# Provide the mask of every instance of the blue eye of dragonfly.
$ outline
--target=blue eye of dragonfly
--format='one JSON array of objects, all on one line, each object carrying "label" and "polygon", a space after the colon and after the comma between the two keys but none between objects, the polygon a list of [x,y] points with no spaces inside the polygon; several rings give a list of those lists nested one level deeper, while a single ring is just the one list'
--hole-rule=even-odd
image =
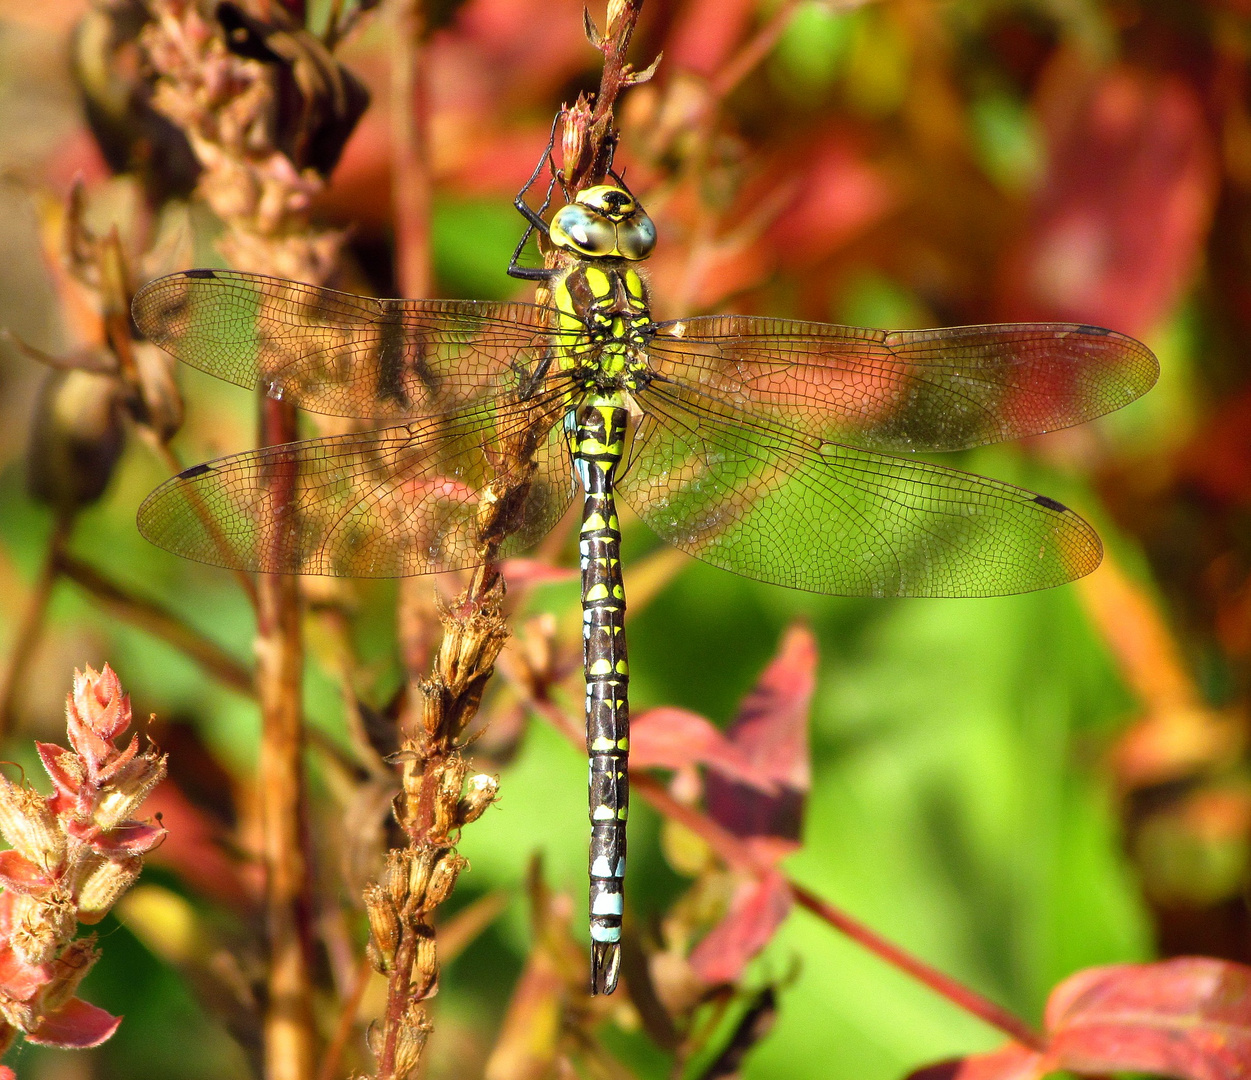
[{"label": "blue eye of dragonfly", "polygon": [[[378,428],[253,451],[189,469],[157,489],[139,508],[139,530],[154,543],[201,562],[255,571],[382,577],[450,571],[524,550],[557,525],[579,488],[584,502],[580,535],[587,740],[590,762],[592,991],[611,993],[618,976],[626,849],[629,683],[617,495],[665,541],[709,563],[758,580],[815,592],[859,596],[988,596],[1050,588],[1091,572],[1102,558],[1099,539],[1087,522],[1050,497],[911,457],[915,451],[950,451],[1073,426],[1121,407],[1153,386],[1159,366],[1148,348],[1121,334],[1075,323],[1013,324],[896,332],[734,314],[653,322],[646,285],[630,264],[650,254],[657,230],[625,187],[604,184],[582,191],[548,223],[518,200],[522,214],[564,252],[554,269],[508,267],[514,276],[546,281],[546,305],[436,300],[375,300],[257,275],[207,270],[172,275],[144,285],[134,300],[134,321],[148,337],[191,365],[246,387],[275,386],[303,409],[376,421]],[[292,544],[272,543],[266,484],[275,471],[291,478],[289,510],[298,525]],[[507,537],[482,531],[506,493],[514,499]]]}]

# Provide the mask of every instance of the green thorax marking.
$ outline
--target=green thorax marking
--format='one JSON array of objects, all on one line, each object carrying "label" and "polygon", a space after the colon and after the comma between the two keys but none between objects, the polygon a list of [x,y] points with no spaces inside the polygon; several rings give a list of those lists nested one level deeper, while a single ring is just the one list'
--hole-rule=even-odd
[{"label": "green thorax marking", "polygon": [[646,287],[636,270],[624,260],[612,259],[595,260],[579,259],[554,282],[552,294],[558,317],[558,328],[564,332],[562,346],[566,364],[585,389],[603,392],[640,389],[648,372],[646,353],[651,321]]}]

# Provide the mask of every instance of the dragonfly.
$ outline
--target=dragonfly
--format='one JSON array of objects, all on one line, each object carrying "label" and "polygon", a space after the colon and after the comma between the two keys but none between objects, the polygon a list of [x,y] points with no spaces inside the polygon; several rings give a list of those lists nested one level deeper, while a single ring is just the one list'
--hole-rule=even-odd
[{"label": "dragonfly", "polygon": [[[527,228],[508,268],[511,276],[540,282],[543,303],[370,298],[248,273],[200,268],[145,284],[133,300],[134,321],[145,335],[188,365],[319,413],[370,421],[371,427],[232,455],[187,469],[155,490],[141,505],[137,525],[149,541],[191,559],[244,571],[370,577],[438,573],[482,564],[485,521],[504,522],[492,552],[502,558],[525,550],[554,528],[581,491],[580,554],[590,798],[589,901],[592,993],[612,993],[619,974],[628,816],[629,680],[617,496],[663,540],[699,559],[749,578],[817,593],[882,597],[982,597],[1051,588],[1090,573],[1102,559],[1099,537],[1083,518],[1051,497],[919,459],[915,453],[954,451],[1073,426],[1120,408],[1150,389],[1159,374],[1154,354],[1134,338],[1093,326],[1063,323],[987,325],[897,332],[753,315],[715,315],[656,322],[641,267],[658,241],[655,224],[619,175],[571,193],[549,219],[517,197]],[[548,243],[547,266],[522,267],[518,258],[533,229]],[[285,477],[281,505],[275,503],[273,477]]]}]

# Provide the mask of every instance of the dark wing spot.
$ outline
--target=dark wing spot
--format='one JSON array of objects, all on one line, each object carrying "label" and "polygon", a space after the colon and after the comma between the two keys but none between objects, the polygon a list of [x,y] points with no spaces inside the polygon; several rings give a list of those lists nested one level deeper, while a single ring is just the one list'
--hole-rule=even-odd
[{"label": "dark wing spot", "polygon": [[213,470],[213,466],[209,464],[198,464],[187,469],[178,474],[178,479],[191,479],[205,474]]},{"label": "dark wing spot", "polygon": [[1081,325],[1076,328],[1076,332],[1086,335],[1095,336],[1107,336],[1112,332],[1107,329],[1090,325]]},{"label": "dark wing spot", "polygon": [[1068,511],[1067,507],[1061,503],[1044,495],[1035,495],[1033,499],[1034,502],[1046,508],[1056,512],[1063,513]]},{"label": "dark wing spot", "polygon": [[183,276],[194,279],[213,279],[217,276],[215,271],[211,269],[192,269],[183,272]]}]

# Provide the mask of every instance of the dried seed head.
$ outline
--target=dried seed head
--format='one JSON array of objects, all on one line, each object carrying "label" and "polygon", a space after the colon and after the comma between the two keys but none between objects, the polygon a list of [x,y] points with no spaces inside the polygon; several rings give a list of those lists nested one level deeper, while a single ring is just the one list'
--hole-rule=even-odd
[{"label": "dried seed head", "polygon": [[23,962],[33,965],[48,963],[73,936],[76,930],[76,914],[74,902],[66,889],[56,885],[41,897],[19,896],[14,905],[14,929],[10,939],[14,951]]},{"label": "dried seed head", "polygon": [[412,910],[428,907],[427,895],[437,856],[438,849],[427,846],[413,852],[408,866],[409,872],[407,886],[409,905]]},{"label": "dried seed head", "polygon": [[90,926],[101,921],[125,891],[130,888],[141,872],[143,861],[139,855],[93,859],[87,872],[79,877],[79,883],[75,892],[77,903],[77,916],[79,921]]},{"label": "dried seed head", "polygon": [[409,1004],[405,1017],[400,1021],[395,1060],[395,1075],[406,1080],[415,1073],[432,1029],[425,1012],[415,1001]]},{"label": "dried seed head", "polygon": [[498,797],[499,783],[498,778],[487,774],[477,774],[469,778],[465,795],[459,802],[457,809],[456,824],[462,826],[478,819]]},{"label": "dried seed head", "polygon": [[445,902],[453,890],[460,872],[468,864],[468,860],[454,851],[446,850],[438,861],[430,878],[425,893],[423,907],[429,911]]},{"label": "dried seed head", "polygon": [[59,867],[64,857],[66,841],[64,832],[44,797],[29,787],[15,783],[0,774],[0,832],[12,847],[36,866],[50,872]]},{"label": "dried seed head", "polygon": [[364,900],[370,929],[369,954],[375,969],[384,974],[391,970],[400,939],[401,929],[399,914],[386,889],[377,884],[372,884],[364,891]]},{"label": "dried seed head", "polygon": [[424,1000],[437,994],[438,980],[437,941],[433,931],[428,928],[418,928],[410,991],[414,1000]]}]

